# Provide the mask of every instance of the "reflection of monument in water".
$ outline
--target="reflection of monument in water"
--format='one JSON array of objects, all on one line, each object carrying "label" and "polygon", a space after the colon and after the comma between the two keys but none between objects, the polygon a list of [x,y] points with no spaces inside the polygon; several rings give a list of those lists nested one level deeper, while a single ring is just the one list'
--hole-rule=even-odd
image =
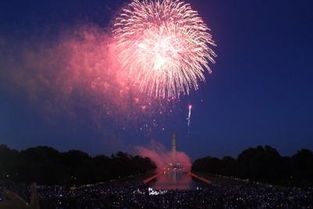
[{"label": "reflection of monument in water", "polygon": [[184,190],[195,189],[199,186],[199,182],[192,179],[194,178],[198,179],[204,182],[204,180],[194,174],[190,172],[189,167],[184,167],[187,165],[182,156],[183,153],[177,152],[177,146],[176,135],[177,134],[173,133],[172,138],[172,148],[170,152],[166,156],[167,161],[159,171],[156,175],[145,180],[145,183],[154,182],[150,184],[153,189],[168,190]]},{"label": "reflection of monument in water", "polygon": [[188,169],[184,167],[184,162],[181,162],[181,158],[179,152],[177,152],[176,134],[174,133],[173,132],[172,139],[172,148],[168,155],[168,161],[165,165],[161,173],[158,174],[157,179],[153,186],[153,188],[157,189],[176,190],[182,190],[191,189],[192,185],[192,179],[190,175],[188,174],[187,170]]},{"label": "reflection of monument in water", "polygon": [[177,158],[176,141],[176,133],[174,132],[172,136],[172,145],[170,163],[169,161],[167,165],[164,169],[164,174],[175,174],[175,177],[178,174],[184,174],[186,173],[186,169],[182,164]]},{"label": "reflection of monument in water", "polygon": [[177,152],[177,146],[176,135],[174,132],[171,140],[172,148],[170,152],[160,156],[164,158],[164,162],[160,166],[156,174],[144,180],[144,184],[149,184],[153,189],[160,190],[184,190],[197,189],[203,185],[203,183],[207,184],[211,182],[210,181],[195,174],[190,171],[190,166],[188,157],[185,153]]}]

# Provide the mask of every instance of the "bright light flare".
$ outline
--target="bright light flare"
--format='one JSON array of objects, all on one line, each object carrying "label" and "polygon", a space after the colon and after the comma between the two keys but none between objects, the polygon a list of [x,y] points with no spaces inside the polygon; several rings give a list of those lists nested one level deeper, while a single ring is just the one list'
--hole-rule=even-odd
[{"label": "bright light flare", "polygon": [[188,113],[187,122],[187,126],[190,127],[191,119],[192,109],[192,105],[189,105],[188,108]]},{"label": "bright light flare", "polygon": [[210,47],[215,45],[209,32],[210,30],[196,11],[192,10],[191,5],[179,0],[133,0],[128,6],[124,8],[120,14],[116,19],[114,26],[114,37],[117,43],[117,49],[118,59],[122,67],[128,74],[129,80],[143,92],[153,97],[160,98],[177,98],[183,94],[189,94],[191,90],[197,90],[199,87],[197,82],[205,80],[204,71],[211,72],[209,62],[215,63],[214,59],[216,55]]}]

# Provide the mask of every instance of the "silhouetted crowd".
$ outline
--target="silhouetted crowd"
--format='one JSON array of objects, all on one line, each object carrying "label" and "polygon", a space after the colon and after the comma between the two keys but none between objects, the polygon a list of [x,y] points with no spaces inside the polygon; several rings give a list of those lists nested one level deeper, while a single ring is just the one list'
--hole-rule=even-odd
[{"label": "silhouetted crowd", "polygon": [[[149,192],[149,187],[138,182],[113,182],[104,184],[88,185],[77,188],[69,188],[58,186],[38,186],[38,190],[40,201],[41,209],[137,209],[177,209],[181,208],[208,209],[276,209],[308,209],[313,208],[313,188],[302,189],[253,184],[240,182],[230,182],[214,182],[208,185],[204,185],[193,190],[179,191],[164,191],[158,194],[158,192],[151,193],[151,188]],[[29,189],[25,186],[10,187],[24,198],[29,200]],[[5,186],[0,186],[1,193]],[[0,197],[1,201],[4,198]]]}]

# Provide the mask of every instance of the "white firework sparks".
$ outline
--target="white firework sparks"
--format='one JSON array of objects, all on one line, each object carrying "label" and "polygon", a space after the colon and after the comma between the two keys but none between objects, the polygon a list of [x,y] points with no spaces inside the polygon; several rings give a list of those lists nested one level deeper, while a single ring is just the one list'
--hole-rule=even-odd
[{"label": "white firework sparks", "polygon": [[205,80],[205,71],[212,73],[208,63],[215,63],[214,59],[216,55],[211,47],[216,46],[209,31],[210,30],[196,11],[191,8],[191,5],[180,0],[133,0],[128,6],[124,8],[120,14],[116,19],[113,32],[117,45],[117,52],[119,61],[122,67],[128,74],[129,80],[143,92],[153,97],[160,98],[177,98],[183,94],[189,94],[191,90],[197,90],[199,87],[198,83]]}]

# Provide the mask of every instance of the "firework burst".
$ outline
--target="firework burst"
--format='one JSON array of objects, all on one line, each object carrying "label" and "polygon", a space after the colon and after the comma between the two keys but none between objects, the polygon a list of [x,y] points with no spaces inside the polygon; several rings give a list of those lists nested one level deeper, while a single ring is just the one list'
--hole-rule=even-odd
[{"label": "firework burst", "polygon": [[129,80],[143,92],[153,97],[160,98],[176,98],[183,94],[189,94],[192,89],[199,89],[198,82],[205,80],[204,71],[211,72],[209,65],[210,62],[214,63],[215,54],[210,46],[215,46],[210,30],[196,11],[191,8],[190,4],[184,2],[180,0],[134,0],[126,7],[125,7],[116,19],[113,32],[117,45],[117,50],[118,58],[122,67],[128,74]]}]

